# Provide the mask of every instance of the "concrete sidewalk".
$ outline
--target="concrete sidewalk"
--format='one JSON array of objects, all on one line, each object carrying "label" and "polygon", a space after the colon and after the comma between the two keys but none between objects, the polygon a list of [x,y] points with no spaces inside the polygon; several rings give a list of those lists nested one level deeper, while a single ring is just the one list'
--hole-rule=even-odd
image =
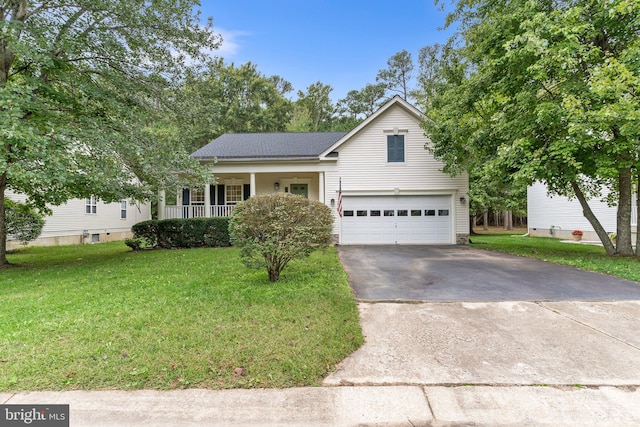
[{"label": "concrete sidewalk", "polygon": [[361,322],[366,339],[364,345],[341,363],[336,371],[325,380],[323,387],[255,390],[95,391],[0,393],[0,404],[69,404],[71,426],[353,426],[486,425],[623,426],[640,425],[640,308],[640,301],[617,302],[542,302],[379,304],[359,303]]},{"label": "concrete sidewalk", "polygon": [[422,426],[467,425],[489,426],[504,425],[628,426],[640,424],[640,391],[631,388],[601,387],[593,389],[543,387],[441,386],[358,386],[346,387],[297,388],[282,390],[232,390],[216,391],[195,389],[172,391],[102,391],[34,392],[0,396],[0,402],[14,404],[69,404],[71,426],[265,426]]}]

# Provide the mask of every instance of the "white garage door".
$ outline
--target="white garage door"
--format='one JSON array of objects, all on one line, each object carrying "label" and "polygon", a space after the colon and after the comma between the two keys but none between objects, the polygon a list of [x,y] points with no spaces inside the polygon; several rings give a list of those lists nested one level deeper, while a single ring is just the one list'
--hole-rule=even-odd
[{"label": "white garage door", "polygon": [[341,244],[447,244],[452,243],[452,225],[451,196],[384,196],[374,197],[370,196],[362,197],[351,196],[343,198],[343,213],[341,225]]}]

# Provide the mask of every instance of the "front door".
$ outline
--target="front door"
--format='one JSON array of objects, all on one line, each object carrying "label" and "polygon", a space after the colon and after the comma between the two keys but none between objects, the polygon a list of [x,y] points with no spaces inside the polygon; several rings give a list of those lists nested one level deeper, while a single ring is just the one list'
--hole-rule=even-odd
[{"label": "front door", "polygon": [[290,193],[296,195],[300,195],[306,198],[308,198],[308,184],[291,184],[290,187]]}]

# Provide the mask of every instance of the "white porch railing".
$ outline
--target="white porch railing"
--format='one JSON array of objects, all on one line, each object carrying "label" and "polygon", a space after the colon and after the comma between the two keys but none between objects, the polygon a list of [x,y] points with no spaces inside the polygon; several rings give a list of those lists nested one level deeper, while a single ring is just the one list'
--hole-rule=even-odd
[{"label": "white porch railing", "polygon": [[[165,206],[165,219],[174,219],[189,218],[206,217],[206,206],[202,205],[180,205],[176,206]],[[234,205],[211,205],[209,215],[211,217],[227,217],[232,215]]]},{"label": "white porch railing", "polygon": [[234,205],[211,205],[210,208],[211,213],[210,214],[211,217],[228,217],[232,215],[232,210],[233,212]]}]

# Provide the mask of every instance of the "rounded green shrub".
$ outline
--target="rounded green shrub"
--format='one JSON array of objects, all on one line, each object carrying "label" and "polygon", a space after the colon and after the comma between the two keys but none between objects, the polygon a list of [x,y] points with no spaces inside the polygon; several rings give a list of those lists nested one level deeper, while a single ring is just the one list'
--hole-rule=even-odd
[{"label": "rounded green shrub", "polygon": [[284,267],[293,259],[306,256],[315,249],[330,244],[333,219],[331,209],[322,203],[286,193],[276,193],[252,197],[236,206],[230,222],[230,233],[233,244],[240,247],[244,264],[254,268],[266,268],[271,282],[277,281]]}]

